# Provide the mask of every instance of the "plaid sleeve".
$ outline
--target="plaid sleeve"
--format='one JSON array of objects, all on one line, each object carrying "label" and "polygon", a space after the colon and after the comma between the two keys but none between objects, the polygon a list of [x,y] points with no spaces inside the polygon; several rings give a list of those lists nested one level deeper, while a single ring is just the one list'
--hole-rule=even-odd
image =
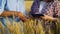
[{"label": "plaid sleeve", "polygon": [[60,2],[58,2],[57,7],[57,11],[58,13],[57,14],[60,19]]},{"label": "plaid sleeve", "polygon": [[60,2],[57,2],[55,8],[54,16],[58,18],[60,18]]},{"label": "plaid sleeve", "polygon": [[38,4],[37,2],[33,2],[33,5],[32,3],[30,14],[34,13],[33,14],[36,12],[38,12],[39,11]]}]

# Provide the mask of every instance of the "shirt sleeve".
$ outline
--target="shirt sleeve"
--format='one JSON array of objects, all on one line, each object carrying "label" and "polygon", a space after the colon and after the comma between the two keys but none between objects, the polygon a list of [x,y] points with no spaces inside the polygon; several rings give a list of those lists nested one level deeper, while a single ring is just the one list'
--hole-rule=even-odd
[{"label": "shirt sleeve", "polygon": [[58,2],[57,9],[57,13],[56,16],[57,14],[59,19],[60,17],[60,2]]},{"label": "shirt sleeve", "polygon": [[18,11],[22,12],[25,16],[26,14],[25,9],[24,0],[19,0],[18,3],[18,9],[19,7]]},{"label": "shirt sleeve", "polygon": [[6,0],[0,0],[0,16],[4,10],[4,5],[5,7]]},{"label": "shirt sleeve", "polygon": [[57,2],[57,5],[55,7],[54,17],[60,18],[60,2]]}]

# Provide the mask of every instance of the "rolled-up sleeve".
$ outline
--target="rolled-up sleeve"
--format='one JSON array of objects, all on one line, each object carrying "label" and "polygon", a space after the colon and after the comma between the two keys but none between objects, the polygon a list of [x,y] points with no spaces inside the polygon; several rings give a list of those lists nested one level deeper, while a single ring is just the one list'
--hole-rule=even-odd
[{"label": "rolled-up sleeve", "polygon": [[18,0],[17,7],[17,11],[19,11],[23,13],[24,15],[25,13],[25,9],[24,0]]},{"label": "rolled-up sleeve", "polygon": [[0,0],[0,16],[4,10],[4,5],[5,7],[6,0]]}]

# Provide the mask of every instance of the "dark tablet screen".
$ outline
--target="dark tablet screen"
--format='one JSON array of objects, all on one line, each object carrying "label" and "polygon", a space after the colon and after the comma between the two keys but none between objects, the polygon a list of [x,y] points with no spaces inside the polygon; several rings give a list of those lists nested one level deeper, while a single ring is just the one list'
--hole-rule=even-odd
[{"label": "dark tablet screen", "polygon": [[30,14],[34,17],[36,17],[45,16],[43,14]]}]

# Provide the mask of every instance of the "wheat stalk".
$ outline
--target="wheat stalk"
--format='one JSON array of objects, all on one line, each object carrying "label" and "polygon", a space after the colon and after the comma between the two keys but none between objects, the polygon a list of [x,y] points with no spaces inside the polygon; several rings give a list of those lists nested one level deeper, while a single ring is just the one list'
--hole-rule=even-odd
[{"label": "wheat stalk", "polygon": [[4,25],[3,27],[2,22],[0,22],[0,30],[1,30],[0,34],[4,34]]}]

